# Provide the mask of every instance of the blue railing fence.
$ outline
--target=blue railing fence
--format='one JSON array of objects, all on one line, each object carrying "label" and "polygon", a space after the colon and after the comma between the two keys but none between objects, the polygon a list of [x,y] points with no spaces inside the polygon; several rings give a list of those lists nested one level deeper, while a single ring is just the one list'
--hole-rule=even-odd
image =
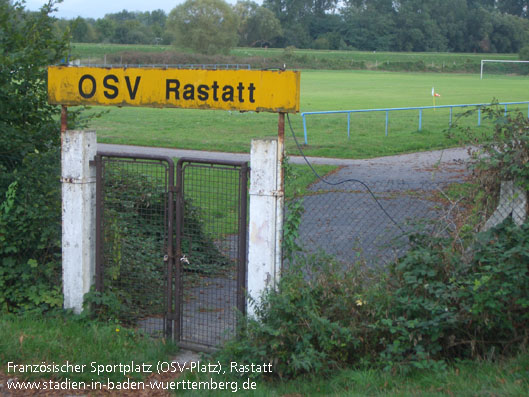
[{"label": "blue railing fence", "polygon": [[481,108],[498,105],[499,106],[504,106],[504,113],[507,114],[508,106],[513,105],[519,105],[524,104],[528,105],[528,118],[529,116],[529,101],[524,101],[520,102],[509,102],[493,103],[446,105],[432,106],[412,107],[392,108],[370,109],[345,110],[331,111],[323,111],[303,112],[301,113],[303,124],[305,144],[308,144],[308,138],[306,116],[313,115],[346,114],[347,116],[347,133],[348,139],[350,139],[351,123],[351,114],[356,113],[381,112],[385,112],[385,136],[388,136],[389,116],[390,112],[406,111],[413,110],[418,110],[419,119],[418,120],[418,130],[422,131],[423,115],[423,110],[432,109],[444,109],[449,108],[449,126],[452,125],[454,108],[464,108],[473,107],[477,108],[477,113],[478,117],[477,124],[479,127],[481,124]]}]

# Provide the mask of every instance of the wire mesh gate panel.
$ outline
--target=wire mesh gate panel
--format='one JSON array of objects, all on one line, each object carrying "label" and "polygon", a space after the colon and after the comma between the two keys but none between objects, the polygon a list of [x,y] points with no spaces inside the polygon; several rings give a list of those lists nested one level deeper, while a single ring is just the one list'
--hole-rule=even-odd
[{"label": "wire mesh gate panel", "polygon": [[96,245],[96,287],[98,291],[104,292],[105,302],[101,307],[108,311],[107,315],[116,317],[127,326],[139,328],[154,336],[164,336],[171,333],[171,323],[167,321],[167,315],[171,308],[171,270],[169,254],[173,249],[172,229],[174,214],[173,200],[171,188],[174,184],[174,165],[171,158],[103,153],[99,153],[96,157],[97,180],[96,197],[97,206],[96,213],[97,240]]},{"label": "wire mesh gate panel", "polygon": [[247,183],[248,168],[246,162],[213,162],[194,159],[180,159],[177,168],[177,184],[179,188],[177,198],[177,221],[176,225],[177,245],[180,267],[176,282],[180,297],[180,306],[176,309],[181,320],[179,326],[179,337],[182,345],[212,347],[220,344],[235,333],[237,319],[237,311],[245,313],[246,260],[247,254]]},{"label": "wire mesh gate panel", "polygon": [[219,162],[194,159],[179,159],[176,175],[172,159],[165,157],[99,152],[96,158],[97,179],[96,200],[97,204],[96,289],[104,294],[105,303],[99,307],[129,326],[144,330],[150,335],[171,337],[182,344],[199,349],[215,347],[235,334],[238,311],[245,313],[245,301],[247,242],[247,183],[248,167],[246,162]]}]

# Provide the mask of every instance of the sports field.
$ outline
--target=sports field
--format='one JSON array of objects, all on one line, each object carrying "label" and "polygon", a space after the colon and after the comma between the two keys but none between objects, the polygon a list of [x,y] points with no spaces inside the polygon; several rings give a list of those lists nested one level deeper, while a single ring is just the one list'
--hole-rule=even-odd
[{"label": "sports field", "polygon": [[[421,106],[431,106],[433,102],[431,94],[432,86],[441,96],[436,99],[436,105],[488,103],[495,99],[502,102],[528,101],[529,78],[521,76],[502,76],[488,75],[482,80],[474,74],[406,73],[362,71],[301,71],[301,111],[345,110]],[[92,122],[91,127],[97,130],[99,142],[221,151],[248,152],[252,138],[270,137],[277,135],[277,114],[242,113],[222,111],[136,108],[109,108],[110,112]],[[347,115],[323,116],[309,116],[307,120],[309,144],[304,149],[308,155],[350,158],[362,158],[456,146],[461,142],[447,139],[445,135],[449,119],[448,110],[437,109],[423,111],[422,130],[418,132],[418,111],[390,112],[388,136],[385,136],[385,112],[367,113],[351,116],[351,139],[347,139]],[[301,117],[293,114],[290,118],[298,138],[302,141],[303,130]],[[296,154],[294,142],[287,125],[287,149],[292,154]],[[463,125],[476,126],[478,116],[474,115],[461,121]],[[454,121],[458,114],[467,110],[454,110]],[[482,121],[482,129],[487,129],[487,121]],[[527,114],[527,106],[523,105],[521,109]],[[93,108],[96,112],[105,108]]]}]

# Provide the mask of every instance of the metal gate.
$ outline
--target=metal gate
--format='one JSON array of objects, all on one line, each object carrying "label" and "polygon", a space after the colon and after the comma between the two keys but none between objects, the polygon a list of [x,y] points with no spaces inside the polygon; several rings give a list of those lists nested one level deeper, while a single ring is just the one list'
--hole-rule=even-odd
[{"label": "metal gate", "polygon": [[246,260],[247,252],[247,183],[248,167],[246,162],[215,161],[181,158],[176,168],[171,158],[166,157],[99,152],[95,159],[97,173],[96,210],[96,289],[101,293],[101,314],[116,317],[126,325],[140,329],[153,336],[169,337],[186,347],[205,350],[215,347],[234,335],[238,318],[237,311],[245,313]]}]

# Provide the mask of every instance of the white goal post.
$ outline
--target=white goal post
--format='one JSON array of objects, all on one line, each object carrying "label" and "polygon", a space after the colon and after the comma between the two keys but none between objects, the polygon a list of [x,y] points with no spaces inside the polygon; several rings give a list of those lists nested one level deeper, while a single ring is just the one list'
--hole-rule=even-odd
[{"label": "white goal post", "polygon": [[480,79],[484,78],[483,77],[483,73],[484,63],[486,62],[505,63],[529,63],[529,61],[524,61],[506,60],[481,60],[481,66]]}]

